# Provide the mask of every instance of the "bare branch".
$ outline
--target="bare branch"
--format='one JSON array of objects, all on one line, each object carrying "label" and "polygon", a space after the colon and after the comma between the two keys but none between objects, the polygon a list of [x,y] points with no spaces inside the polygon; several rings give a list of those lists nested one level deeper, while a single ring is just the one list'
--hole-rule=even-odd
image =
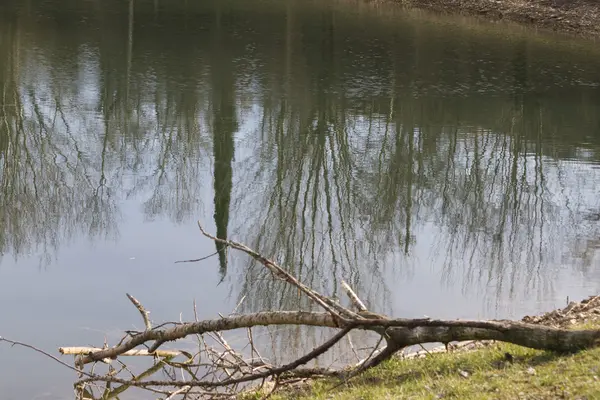
[{"label": "bare branch", "polygon": [[214,241],[244,252],[260,262],[279,278],[295,286],[332,315],[341,322],[346,322],[345,318],[341,316],[338,312],[325,302],[322,299],[314,290],[301,283],[294,277],[274,262],[268,259],[244,245],[230,240],[221,239],[207,233],[203,228],[199,220],[198,222],[199,228],[203,235],[213,240]]},{"label": "bare branch", "polygon": [[78,358],[77,364],[81,365],[107,358],[113,358],[146,342],[154,340],[163,342],[177,340],[192,334],[201,334],[209,332],[223,331],[256,326],[279,325],[306,325],[326,327],[337,327],[337,323],[329,313],[304,312],[293,312],[264,312],[246,315],[236,316],[190,323],[178,324],[171,328],[161,330],[155,329],[137,334],[117,346]]}]

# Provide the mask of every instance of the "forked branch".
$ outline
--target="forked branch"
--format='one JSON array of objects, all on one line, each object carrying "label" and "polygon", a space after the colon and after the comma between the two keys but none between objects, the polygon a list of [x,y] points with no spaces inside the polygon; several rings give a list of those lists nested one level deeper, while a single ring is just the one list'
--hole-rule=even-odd
[{"label": "forked branch", "polygon": [[[166,394],[169,399],[181,394],[189,397],[195,394],[207,398],[217,398],[245,390],[243,384],[271,379],[281,386],[281,376],[309,377],[316,375],[332,375],[347,379],[392,357],[395,352],[406,347],[428,343],[446,343],[471,340],[491,340],[507,342],[531,348],[570,352],[600,345],[600,330],[582,330],[574,331],[516,321],[440,320],[425,318],[418,319],[390,318],[370,312],[351,287],[343,280],[342,287],[358,312],[354,312],[304,284],[276,263],[243,244],[211,236],[199,225],[202,234],[214,241],[245,253],[258,261],[276,277],[296,287],[321,308],[322,312],[288,311],[266,311],[242,315],[237,314],[210,320],[199,320],[152,327],[146,309],[133,296],[127,295],[144,319],[145,331],[131,332],[116,345],[105,348],[61,348],[62,354],[77,354],[74,371],[82,372],[85,365],[103,360],[116,360],[123,366],[119,371],[110,364],[107,375],[85,372],[77,385],[88,391],[90,383],[104,382],[121,384],[119,391],[130,386],[140,387]],[[261,358],[253,359],[235,351],[225,340],[220,332],[274,325],[298,325],[338,329],[329,340],[294,361],[282,366],[270,366]],[[340,370],[312,368],[300,368],[328,351],[346,335],[353,330],[371,331],[381,335],[387,345],[353,367]],[[143,374],[127,378],[121,376],[129,370],[120,357],[142,355],[152,356],[156,363]],[[194,354],[179,350],[156,350],[162,343],[173,342],[196,335],[198,342],[198,352]],[[170,379],[160,380],[148,380],[149,374],[162,369]],[[248,332],[252,357],[257,353],[251,332]],[[221,350],[212,347],[207,343],[211,338],[217,341]],[[182,354],[186,361],[177,362],[173,359]]]}]

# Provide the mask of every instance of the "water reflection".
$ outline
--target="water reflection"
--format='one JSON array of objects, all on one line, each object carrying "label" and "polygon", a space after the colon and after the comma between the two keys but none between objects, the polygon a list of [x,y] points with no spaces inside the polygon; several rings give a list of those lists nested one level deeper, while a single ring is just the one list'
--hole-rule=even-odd
[{"label": "water reflection", "polygon": [[[219,238],[228,239],[229,216],[233,179],[234,137],[238,129],[235,89],[235,78],[233,72],[233,59],[230,49],[232,48],[231,39],[226,33],[232,28],[231,14],[223,11],[224,6],[218,2],[215,6],[215,18],[212,35],[213,39],[212,50],[214,55],[211,59],[211,82],[213,122],[212,131],[214,167],[214,218],[217,231],[215,235]],[[227,253],[223,244],[216,244],[222,279],[226,276],[227,269]]]},{"label": "water reflection", "polygon": [[[547,308],[566,292],[588,294],[596,277],[599,229],[596,217],[600,205],[595,194],[600,156],[600,71],[597,53],[579,51],[558,40],[552,48],[531,34],[506,40],[493,32],[474,34],[460,27],[390,11],[390,18],[346,6],[265,1],[257,2],[222,1],[195,3],[175,1],[84,2],[69,6],[33,1],[28,7],[8,1],[0,7],[0,157],[2,173],[0,252],[17,258],[39,250],[50,261],[57,251],[81,235],[93,241],[115,240],[136,211],[124,211],[123,203],[133,199],[148,222],[165,216],[175,223],[190,224],[197,218],[214,220],[217,237],[235,237],[279,261],[313,287],[337,297],[340,279],[347,280],[375,310],[396,315],[511,316]],[[300,295],[245,258],[231,256],[217,246],[219,277],[245,310],[312,308]],[[275,337],[292,354],[316,337],[297,330],[286,330]],[[161,229],[153,223],[141,229]]]},{"label": "water reflection", "polygon": [[[106,180],[105,160],[106,154],[106,139],[99,145],[80,141],[65,113],[62,93],[53,83],[48,71],[23,68],[24,57],[22,53],[25,39],[15,25],[2,25],[2,41],[0,45],[3,61],[0,65],[0,85],[2,92],[0,118],[2,122],[0,130],[2,177],[2,225],[0,251],[16,257],[28,252],[31,247],[39,247],[45,250],[47,255],[59,248],[62,241],[79,233],[85,234],[92,239],[115,234],[119,213]],[[87,154],[86,150],[96,150],[100,165]],[[89,126],[93,123],[82,115],[78,122]],[[43,82],[36,80],[44,75]],[[75,89],[63,86],[64,90]]]}]

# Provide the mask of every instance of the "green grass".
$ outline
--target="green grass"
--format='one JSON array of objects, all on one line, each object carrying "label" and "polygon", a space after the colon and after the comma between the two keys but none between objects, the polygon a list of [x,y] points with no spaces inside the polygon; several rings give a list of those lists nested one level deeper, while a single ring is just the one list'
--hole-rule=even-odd
[{"label": "green grass", "polygon": [[[353,379],[344,386],[330,389],[338,383],[332,380],[319,380],[303,390],[288,391],[272,395],[272,399],[409,399],[571,399],[600,399],[600,348],[582,351],[574,354],[559,354],[551,352],[534,350],[510,344],[499,343],[479,350],[453,354],[441,353],[429,355],[425,358],[413,360],[393,359]],[[513,362],[506,361],[506,352],[513,356]]]}]

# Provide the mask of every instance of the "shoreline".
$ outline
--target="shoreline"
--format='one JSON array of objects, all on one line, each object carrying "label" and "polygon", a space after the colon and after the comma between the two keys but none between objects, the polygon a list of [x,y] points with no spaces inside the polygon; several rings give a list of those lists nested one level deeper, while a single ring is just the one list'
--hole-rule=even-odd
[{"label": "shoreline", "polygon": [[494,21],[504,20],[561,33],[565,33],[586,38],[600,38],[600,3],[595,3],[591,0],[457,0],[383,0],[410,8],[420,9],[447,14],[461,14],[479,17]]},{"label": "shoreline", "polygon": [[[353,381],[331,392],[332,387],[337,388],[337,381],[325,377],[300,380],[272,396],[274,400],[291,398],[302,399],[328,399],[334,397],[341,400],[362,398],[365,393],[372,399],[382,399],[405,397],[417,398],[444,397],[448,394],[454,398],[476,399],[485,398],[509,399],[518,398],[556,398],[558,393],[574,395],[578,398],[587,398],[591,391],[596,395],[599,379],[596,373],[600,347],[567,354],[521,347],[513,344],[495,341],[479,341],[475,340],[452,344],[449,353],[445,347],[423,350],[403,355],[397,354],[384,364],[374,367]],[[543,314],[523,317],[520,322],[566,329],[600,329],[600,295],[570,302],[565,308],[557,308]],[[245,393],[252,399],[270,392],[274,386],[270,383],[263,388]]]},{"label": "shoreline", "polygon": [[[531,324],[549,326],[549,327],[566,329],[576,326],[591,323],[600,323],[600,295],[593,295],[578,301],[571,301],[563,308],[557,308],[539,315],[525,316],[517,321]],[[453,352],[459,352],[472,351],[490,346],[496,342],[487,340],[482,341],[476,340],[467,341],[450,344],[449,349]],[[404,354],[397,354],[402,359],[407,359],[422,358],[435,353],[448,353],[446,346],[437,346],[432,349],[415,351]]]}]

